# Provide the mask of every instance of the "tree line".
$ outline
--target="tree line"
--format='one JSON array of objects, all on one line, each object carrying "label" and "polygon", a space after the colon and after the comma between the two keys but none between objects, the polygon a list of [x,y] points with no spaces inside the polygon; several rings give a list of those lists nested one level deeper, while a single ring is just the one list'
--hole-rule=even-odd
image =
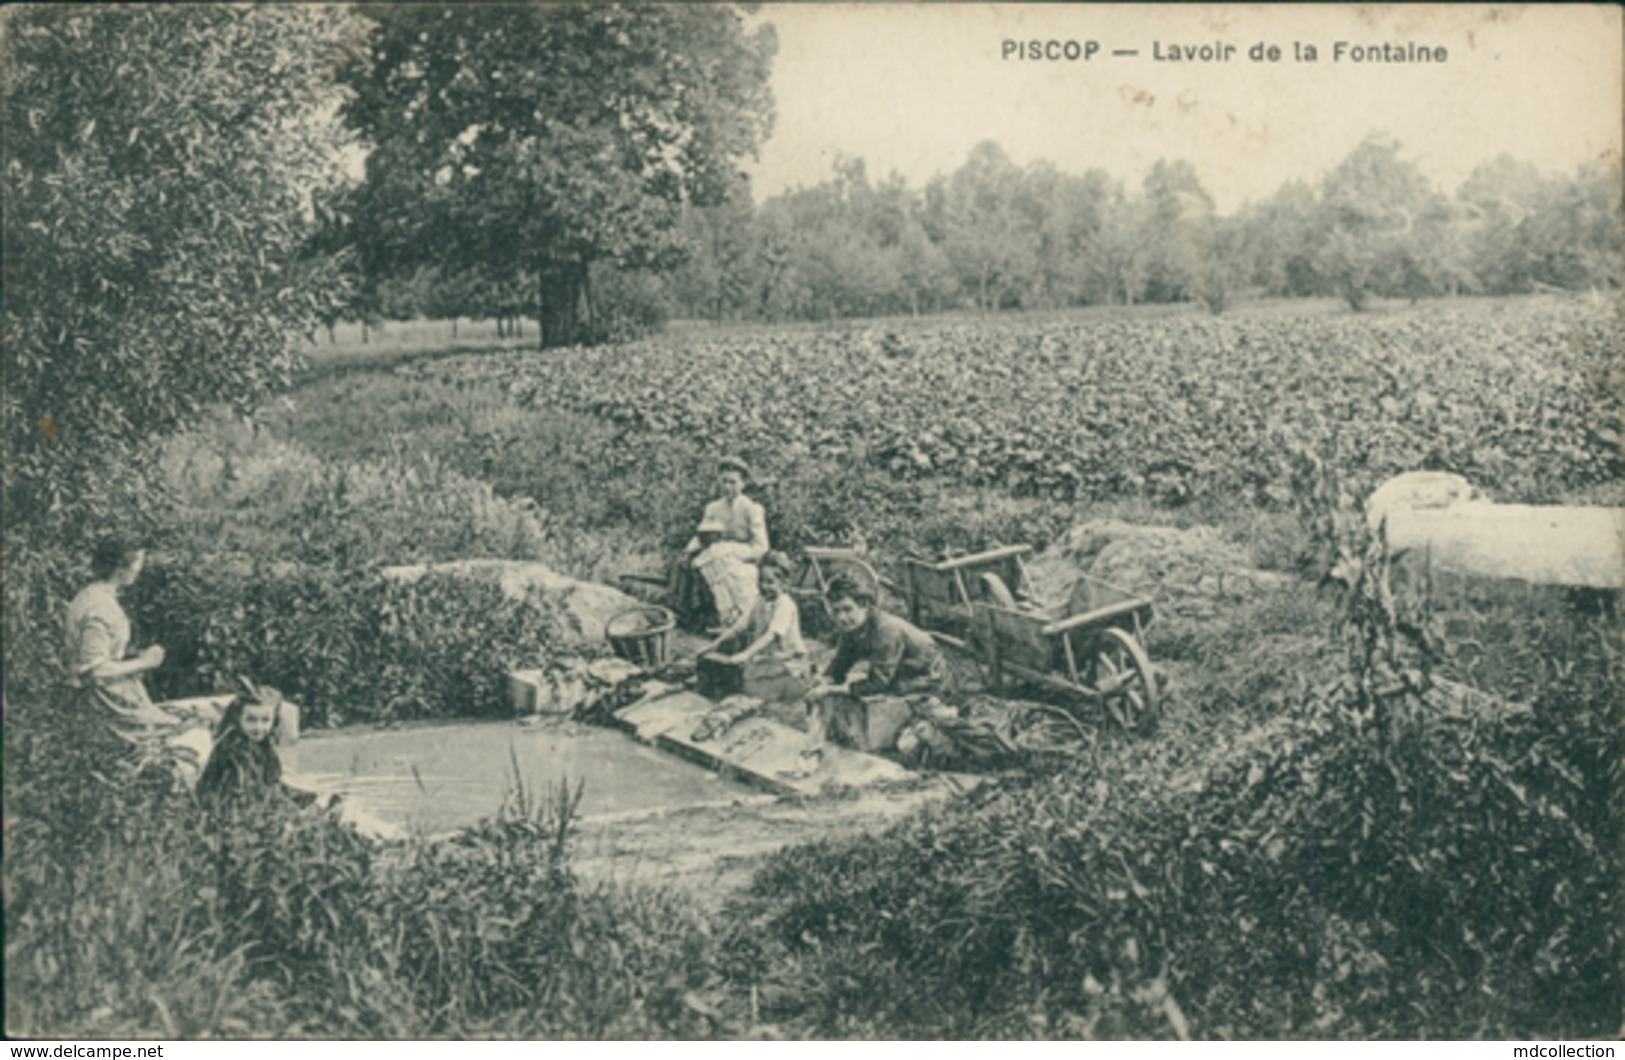
[{"label": "tree line", "polygon": [[1020,168],[994,143],[979,144],[960,168],[913,190],[898,175],[872,182],[861,159],[841,160],[829,181],[769,198],[757,207],[741,196],[715,206],[689,208],[682,219],[691,255],[665,283],[674,311],[687,318],[780,320],[922,313],[946,309],[1051,309],[1082,305],[1199,302],[1217,313],[1241,297],[1339,297],[1358,310],[1370,299],[1618,288],[1620,282],[1621,190],[1619,168],[1596,165],[1553,177],[1507,155],[1479,165],[1452,195],[1433,187],[1392,138],[1373,134],[1330,171],[1316,188],[1297,180],[1227,216],[1220,216],[1191,163],[1160,160],[1135,190],[1097,168],[1074,175],[1041,160]]},{"label": "tree line", "polygon": [[[1217,313],[1246,298],[1336,297],[1361,310],[1372,299],[1617,289],[1621,279],[1621,176],[1618,164],[1590,164],[1567,174],[1548,174],[1507,154],[1481,164],[1449,195],[1429,182],[1394,138],[1373,133],[1317,183],[1290,180],[1269,196],[1222,217],[1189,161],[1158,161],[1136,190],[1098,167],[1075,175],[1042,160],[1018,167],[995,142],[978,144],[959,168],[914,189],[898,174],[873,181],[862,158],[841,158],[826,181],[754,202],[748,181],[736,174],[712,200],[679,203],[662,260],[629,267],[624,259],[599,258],[582,272],[582,291],[594,295],[581,335],[588,341],[623,337],[653,328],[669,316],[717,322],[811,320],[929,313],[956,309],[995,310],[1195,302]],[[371,296],[350,307],[352,316],[517,319],[535,313],[530,271],[495,280],[488,270],[424,265],[367,279]]]}]

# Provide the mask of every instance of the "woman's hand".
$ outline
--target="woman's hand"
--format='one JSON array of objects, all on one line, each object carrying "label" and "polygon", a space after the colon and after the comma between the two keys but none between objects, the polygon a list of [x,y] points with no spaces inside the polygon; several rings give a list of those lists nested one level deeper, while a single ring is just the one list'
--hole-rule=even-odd
[{"label": "woman's hand", "polygon": [[155,669],[163,664],[165,657],[165,651],[161,645],[153,645],[143,650],[137,658],[146,669]]}]

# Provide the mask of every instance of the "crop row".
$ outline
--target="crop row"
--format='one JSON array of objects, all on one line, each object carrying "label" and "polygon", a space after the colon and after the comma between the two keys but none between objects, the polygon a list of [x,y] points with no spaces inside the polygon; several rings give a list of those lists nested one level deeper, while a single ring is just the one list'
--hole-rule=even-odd
[{"label": "crop row", "polygon": [[1091,321],[931,322],[894,331],[792,331],[648,340],[624,347],[469,355],[404,369],[454,382],[496,382],[523,406],[593,413],[633,430],[688,436],[720,450],[741,451],[773,471],[822,456],[866,462],[908,479],[938,476],[1070,500],[1144,493],[1174,503],[1205,493],[1239,494],[1258,504],[1286,502],[1289,446],[1329,448],[1350,480],[1366,484],[1400,471],[1432,466],[1460,472],[1506,501],[1555,501],[1620,479],[1621,393],[1617,352],[1624,336],[1616,312],[1573,302],[1471,303],[1383,316],[1122,319]]}]

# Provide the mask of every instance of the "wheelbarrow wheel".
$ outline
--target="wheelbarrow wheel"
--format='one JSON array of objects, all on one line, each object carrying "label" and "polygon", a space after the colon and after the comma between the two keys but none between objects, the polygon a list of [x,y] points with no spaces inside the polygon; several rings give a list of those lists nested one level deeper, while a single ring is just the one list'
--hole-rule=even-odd
[{"label": "wheelbarrow wheel", "polygon": [[1096,660],[1096,687],[1108,712],[1125,731],[1146,734],[1155,727],[1158,705],[1158,687],[1150,660],[1137,638],[1125,630],[1115,627],[1106,629],[1102,635]]},{"label": "wheelbarrow wheel", "polygon": [[980,579],[985,599],[999,607],[1009,610],[1017,609],[1017,601],[1003,579],[997,573],[987,572],[982,575]]}]

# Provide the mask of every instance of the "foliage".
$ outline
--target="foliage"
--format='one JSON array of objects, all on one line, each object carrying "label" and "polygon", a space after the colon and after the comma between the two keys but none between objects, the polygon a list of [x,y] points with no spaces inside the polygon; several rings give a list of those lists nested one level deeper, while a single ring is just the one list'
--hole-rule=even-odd
[{"label": "foliage", "polygon": [[[1203,739],[1117,745],[1071,772],[989,791],[871,838],[802,847],[775,855],[734,910],[733,977],[760,992],[764,1016],[829,1036],[1144,1037],[1523,1037],[1608,1035],[1620,1020],[1619,846],[1620,652],[1598,626],[1571,614],[1562,626],[1518,638],[1533,653],[1577,634],[1591,645],[1570,684],[1519,708],[1441,682],[1386,702],[1387,722],[1375,723],[1374,700],[1351,678],[1303,679],[1281,713],[1261,726],[1205,726]],[[1350,614],[1369,636],[1373,616]]]},{"label": "foliage", "polygon": [[633,341],[661,330],[669,315],[668,296],[657,275],[644,271],[621,271],[601,263],[589,272],[590,303],[583,340],[591,344],[620,343]]},{"label": "foliage", "polygon": [[734,160],[754,151],[771,121],[766,73],[776,44],[770,26],[745,33],[740,15],[725,7],[521,7],[453,10],[380,5],[366,9],[374,23],[364,60],[345,69],[356,97],[346,106],[346,120],[372,145],[366,182],[358,201],[358,241],[371,272],[431,262],[453,274],[479,267],[503,282],[529,271],[536,285],[545,346],[579,342],[579,304],[595,261],[631,269],[669,263],[678,250],[673,239],[681,203],[715,201],[731,178]]},{"label": "foliage", "polygon": [[342,9],[192,7],[182,10],[42,7],[9,12],[4,36],[5,236],[8,282],[4,310],[7,521],[39,512],[73,494],[66,471],[79,461],[184,421],[209,402],[228,401],[243,407],[290,383],[295,334],[308,330],[340,290],[326,270],[297,260],[307,232],[306,205],[338,177],[337,130],[315,117],[334,91],[331,75],[351,24]]},{"label": "foliage", "polygon": [[36,708],[6,713],[6,1030],[16,1036],[293,1038],[552,1037],[694,1037],[715,1033],[711,1005],[700,999],[714,983],[714,949],[705,923],[670,895],[582,885],[567,865],[576,796],[567,790],[537,796],[519,788],[493,817],[445,842],[414,839],[383,847],[358,835],[333,812],[300,808],[280,797],[210,816],[157,770],[129,780],[112,774],[116,740],[102,724],[76,725],[70,713]]},{"label": "foliage", "polygon": [[[366,460],[321,460],[303,442],[279,439],[263,428],[217,421],[172,436],[147,449],[142,467],[151,468],[144,485],[167,504],[155,542],[180,553],[243,553],[263,560],[337,566],[345,569],[469,557],[546,559],[549,545],[548,516],[532,504],[498,498],[491,486],[451,467],[438,456],[405,452],[398,434],[377,436]],[[341,406],[330,410],[329,430],[352,431],[365,410]],[[469,471],[479,474],[484,454],[476,447]]]},{"label": "foliage", "polygon": [[1217,314],[1255,292],[1275,297],[1339,296],[1357,310],[1381,298],[1527,293],[1544,287],[1614,289],[1620,280],[1621,221],[1618,166],[1594,165],[1563,176],[1546,176],[1506,156],[1478,167],[1450,198],[1431,187],[1393,139],[1376,134],[1359,145],[1314,188],[1301,180],[1286,183],[1268,199],[1219,217],[1197,173],[1186,160],[1157,159],[1136,195],[1099,169],[1071,175],[1040,159],[1018,168],[995,142],[979,143],[956,170],[913,189],[897,176],[872,185],[861,158],[839,158],[825,182],[776,194],[753,208],[747,195],[735,195],[726,208],[692,213],[684,222],[694,257],[669,275],[673,296],[691,319],[811,319],[895,315],[966,306],[983,310],[1198,301]]},{"label": "foliage", "polygon": [[1400,159],[1401,144],[1389,138],[1369,136],[1328,175],[1321,193],[1328,237],[1317,266],[1332,288],[1355,310],[1363,309],[1372,295],[1391,295],[1398,292],[1401,278],[1412,261],[1413,235],[1419,217],[1430,208],[1433,193],[1415,165]]},{"label": "foliage", "polygon": [[[1322,637],[1333,601],[1300,601],[1301,586],[1242,602],[1209,629],[1158,627],[1158,659],[1176,667],[1175,705],[1157,742],[1104,739],[1098,757],[1072,771],[1003,784],[878,836],[776,854],[747,896],[714,922],[659,894],[583,886],[568,870],[557,812],[522,807],[450,844],[370,848],[325,816],[276,813],[211,832],[164,786],[104,797],[94,731],[73,736],[50,700],[7,692],[7,941],[33,958],[8,962],[7,1018],[14,1033],[373,1037],[741,1034],[760,1019],[804,1036],[1273,1037],[1594,1036],[1619,1025],[1619,733],[1617,616],[1580,614],[1564,599],[1475,590],[1431,616],[1366,580],[1343,629]],[[501,701],[501,690],[476,684],[523,653],[557,649],[550,617],[434,578],[403,588],[367,572],[402,548],[425,560],[504,540],[518,512],[543,527],[534,547],[597,555],[577,540],[601,535],[606,572],[669,526],[686,533],[716,451],[737,439],[701,419],[651,426],[566,410],[542,417],[516,407],[536,384],[534,358],[481,358],[379,377],[331,375],[259,430],[213,425],[161,444],[139,482],[110,472],[79,516],[137,511],[164,547],[128,602],[141,629],[163,628],[173,667],[154,679],[247,669],[340,719],[401,718]],[[1352,368],[1287,355],[1281,320],[1184,318],[1049,326],[1081,349],[1070,359],[1029,330],[916,328],[876,337],[811,332],[740,336],[727,359],[705,344],[690,349],[695,391],[750,385],[744,409],[775,411],[824,372],[856,374],[822,415],[908,416],[907,401],[858,405],[878,373],[946,405],[944,336],[1008,354],[975,379],[984,389],[1029,357],[1082,370],[1119,341],[1176,351],[1218,387],[1246,385],[1218,367],[1259,342],[1300,375],[1294,394],[1349,390],[1275,429],[1273,483],[1310,509],[1337,501],[1336,482],[1292,460],[1339,415],[1350,490],[1411,438],[1463,429],[1499,401],[1569,449],[1524,448],[1497,483],[1581,489],[1608,448],[1563,426],[1612,399],[1573,386],[1605,369],[1584,351],[1614,325],[1570,306],[1513,305],[1495,314],[1292,321],[1292,330],[1339,352],[1387,350]],[[1079,515],[1071,506],[946,474],[920,475],[871,456],[864,428],[791,466],[774,446],[744,453],[775,476],[760,486],[781,542],[867,538],[881,555],[1055,537]],[[11,586],[40,604],[58,602],[83,576],[62,550],[81,533],[63,512],[60,539],[8,541],[7,678],[49,663],[18,655]],[[1441,404],[1359,402],[1373,376],[1397,398],[1450,376],[1493,333],[1500,393],[1440,391]],[[1291,570],[1312,543],[1267,512],[1231,530]],[[604,350],[547,355],[561,387],[588,389],[569,373],[616,370]],[[1244,517],[1249,494],[1199,491],[1182,515]],[[652,342],[620,353],[647,375],[672,347]],[[1168,392],[1221,428],[1231,422],[1171,383]],[[1514,695],[1522,708],[1462,691],[1461,678]],[[778,349],[783,370],[753,375],[749,359]],[[835,362],[797,377],[789,367],[812,351]]]},{"label": "foliage", "polygon": [[306,450],[249,428],[219,423],[148,446],[137,463],[119,463],[87,479],[96,486],[35,525],[38,534],[7,534],[6,656],[9,702],[41,701],[60,681],[61,608],[89,578],[85,565],[90,539],[110,525],[120,527],[150,548],[147,572],[125,595],[138,643],[162,643],[167,664],[149,678],[154,693],[179,696],[207,694],[247,672],[301,701],[312,724],[483,713],[506,703],[501,675],[515,664],[532,662],[577,636],[568,623],[537,605],[506,600],[494,586],[462,585],[436,574],[410,586],[383,579],[379,567],[469,557],[547,559],[558,565],[540,510],[493,496],[492,489],[423,458],[344,463],[319,461]]},{"label": "foliage", "polygon": [[393,722],[436,717],[508,716],[505,673],[539,663],[577,640],[562,616],[534,603],[506,599],[499,587],[432,573],[410,584],[369,571],[351,572],[327,568],[192,562],[183,569],[155,568],[130,595],[131,619],[162,636],[167,664],[150,679],[154,694],[177,696],[230,687],[235,674],[250,674],[298,701],[312,728],[356,722]]},{"label": "foliage", "polygon": [[[203,695],[230,689],[236,676],[243,673],[278,688],[299,703],[311,728],[357,722],[393,722],[432,717],[507,716],[506,672],[534,665],[580,640],[567,618],[542,604],[506,598],[500,588],[432,572],[410,584],[369,570],[353,571],[317,566],[195,558],[183,564],[151,563],[141,582],[126,592],[125,604],[140,635],[166,647],[165,665],[147,678],[156,698]],[[47,622],[18,613],[16,634],[27,639],[8,642],[8,702],[47,700],[58,679],[55,651],[61,635]],[[18,573],[27,581],[38,577],[35,566],[57,556],[30,556]]]},{"label": "foliage", "polygon": [[1215,270],[1204,266],[1214,258],[1213,235],[1214,219],[1212,202],[1191,165],[1183,161],[1171,163],[1159,160],[1145,179],[1144,186],[1147,214],[1142,236],[1149,246],[1146,300],[1161,302],[1189,300],[1198,293],[1208,273]]},{"label": "foliage", "polygon": [[829,330],[648,341],[627,348],[582,350],[566,359],[524,354],[455,358],[405,367],[409,377],[453,388],[486,387],[504,391],[525,408],[584,412],[649,436],[697,438],[713,451],[744,451],[771,474],[825,461],[882,470],[898,480],[941,480],[1060,500],[1091,500],[1138,495],[1173,503],[1223,496],[1285,508],[1292,495],[1292,473],[1282,441],[1335,447],[1352,492],[1361,493],[1398,472],[1436,466],[1461,473],[1503,501],[1543,502],[1615,482],[1620,478],[1619,317],[1612,309],[1534,300],[1486,312],[1476,306],[1382,317],[1116,318],[986,324],[939,322],[890,331]]}]

